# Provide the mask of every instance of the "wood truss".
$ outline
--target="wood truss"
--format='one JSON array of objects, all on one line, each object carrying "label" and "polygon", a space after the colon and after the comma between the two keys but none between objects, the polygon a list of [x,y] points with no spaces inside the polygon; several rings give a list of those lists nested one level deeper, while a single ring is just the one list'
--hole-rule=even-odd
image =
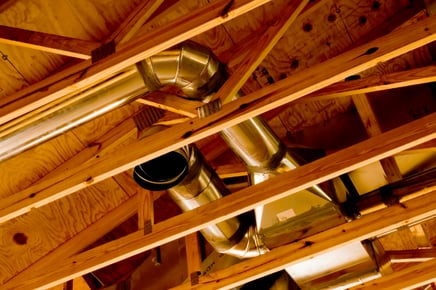
[{"label": "wood truss", "polygon": [[[191,119],[156,134],[130,143],[122,155],[105,153],[138,132],[131,118],[102,137],[98,145],[87,147],[35,184],[9,197],[0,200],[0,222],[5,222],[106,179],[112,178],[130,190],[130,198],[66,243],[7,282],[0,289],[33,289],[50,287],[182,237],[195,241],[197,231],[207,226],[251,210],[260,205],[274,201],[378,160],[384,160],[384,170],[394,180],[399,178],[390,156],[433,140],[436,136],[436,112],[427,116],[387,132],[381,132],[371,110],[365,107],[365,95],[353,98],[362,105],[358,112],[373,123],[371,138],[289,172],[278,178],[238,191],[217,201],[153,225],[151,233],[144,234],[143,224],[151,218],[150,208],[142,205],[138,232],[86,251],[79,253],[91,243],[88,233],[98,231],[103,234],[118,222],[138,212],[137,199],[149,202],[140,204],[152,204],[151,196],[136,186],[125,172],[136,165],[216,133],[223,129],[301,98],[327,99],[360,94],[436,81],[436,66],[431,66],[378,76],[371,76],[348,82],[341,81],[366,69],[436,40],[436,18],[432,16],[415,24],[404,27],[370,42],[354,48],[342,54],[231,102],[226,101],[241,87],[278,40],[310,1],[293,1],[284,17],[257,39],[259,45],[240,59],[233,73],[215,96],[225,103],[219,112],[202,119],[196,118],[192,109],[187,110]],[[196,10],[154,31],[143,35],[136,23],[143,24],[163,1],[155,1],[155,5],[140,7],[123,26],[124,32],[117,31],[112,37],[116,44],[116,52],[98,61],[90,59],[95,43],[84,43],[74,39],[53,40],[53,35],[39,35],[18,31],[23,37],[14,40],[23,45],[86,59],[44,80],[0,101],[0,122],[3,124],[40,106],[109,76],[145,58],[239,16],[270,1],[262,0],[237,0],[233,1],[219,0]],[[428,193],[406,202],[365,215],[361,219],[337,226],[299,241],[273,249],[268,253],[200,278],[197,285],[184,284],[173,289],[214,289],[229,288],[275,272],[288,266],[350,243],[370,238],[386,232],[436,215],[434,204],[436,193],[434,189]],[[355,289],[375,289],[382,286],[403,287],[406,280],[394,277],[412,277],[408,286],[431,282],[435,279],[426,275],[415,275],[418,271],[434,268],[436,263],[432,260]],[[189,267],[198,269],[198,249],[191,250]],[[5,42],[14,31],[0,26],[0,36]],[[181,104],[164,104],[177,110]],[[59,259],[63,260],[62,265],[52,263]],[[137,38],[130,39],[136,32]]]}]

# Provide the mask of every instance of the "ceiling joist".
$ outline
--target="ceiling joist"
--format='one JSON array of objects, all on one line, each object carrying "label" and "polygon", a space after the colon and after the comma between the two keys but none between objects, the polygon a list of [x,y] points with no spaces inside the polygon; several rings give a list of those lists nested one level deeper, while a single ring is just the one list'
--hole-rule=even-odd
[{"label": "ceiling joist", "polygon": [[0,43],[38,50],[81,59],[90,59],[92,51],[101,46],[100,43],[93,41],[77,39],[63,36],[28,30],[0,25]]}]

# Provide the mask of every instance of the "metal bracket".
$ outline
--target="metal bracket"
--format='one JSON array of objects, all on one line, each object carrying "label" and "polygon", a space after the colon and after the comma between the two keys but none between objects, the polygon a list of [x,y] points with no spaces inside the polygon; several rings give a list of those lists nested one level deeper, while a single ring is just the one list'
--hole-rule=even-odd
[{"label": "metal bracket", "polygon": [[152,233],[152,224],[151,220],[147,220],[145,221],[144,222],[144,235],[146,235]]},{"label": "metal bracket", "polygon": [[190,273],[190,276],[191,286],[199,284],[199,277],[201,274],[201,272],[197,271],[198,272],[194,272]]},{"label": "metal bracket", "polygon": [[114,53],[115,53],[115,43],[113,40],[109,42],[104,44],[101,46],[95,49],[91,52],[91,59],[92,63],[94,63]]}]

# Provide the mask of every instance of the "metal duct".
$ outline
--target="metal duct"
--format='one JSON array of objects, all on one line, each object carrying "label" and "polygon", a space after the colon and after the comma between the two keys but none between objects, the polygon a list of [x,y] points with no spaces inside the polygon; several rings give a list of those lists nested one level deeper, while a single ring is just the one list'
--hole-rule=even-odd
[{"label": "metal duct", "polygon": [[[214,171],[207,166],[198,150],[192,145],[177,151],[171,152],[160,157],[135,167],[134,177],[138,184],[150,190],[159,190],[168,189],[173,200],[185,211],[195,208],[220,198],[229,192]],[[223,67],[210,50],[191,42],[187,42],[180,46],[160,53],[137,64],[138,68],[141,72],[147,87],[156,90],[165,85],[173,85],[178,87],[182,90],[186,97],[207,102],[212,92],[216,91],[226,78]],[[288,151],[280,140],[261,118],[255,117],[225,130],[221,132],[224,139],[235,152],[246,163],[253,184],[258,183],[286,171],[296,168],[298,164]],[[260,255],[267,250],[261,245],[259,236],[253,223],[241,222],[242,217],[235,217],[224,222],[205,228],[201,232],[209,242],[218,252],[225,253],[241,258],[245,258]],[[331,198],[315,185],[311,190],[331,202]]]},{"label": "metal duct", "polygon": [[[174,85],[180,88],[185,94],[189,98],[207,102],[212,92],[216,91],[226,79],[226,74],[223,66],[208,48],[192,42],[185,42],[185,44],[157,54],[137,64],[138,68],[142,73],[145,82],[150,89],[158,89],[165,85]],[[296,168],[299,164],[278,137],[261,117],[255,117],[229,128],[225,129],[220,133],[229,146],[246,164],[252,184],[256,184],[282,173]],[[308,190],[329,201],[333,201],[319,186],[315,185]],[[233,97],[239,98],[239,95]]]},{"label": "metal duct", "polygon": [[[230,193],[222,181],[212,169],[207,164],[198,149],[195,146],[191,145],[166,154],[135,167],[133,176],[136,182],[144,188],[151,190],[167,190],[172,198],[179,206],[184,211],[188,211],[221,198]],[[240,216],[231,218],[225,221],[207,227],[201,230],[201,232],[205,238],[216,251],[234,256],[240,258],[248,258],[260,255],[266,252],[267,250],[260,241],[253,223],[249,221],[250,216]]]},{"label": "metal duct", "polygon": [[5,124],[0,127],[0,162],[61,134],[75,127],[101,115],[115,108],[130,102],[135,98],[148,91],[135,65],[113,76],[80,92],[75,92],[47,105]]}]

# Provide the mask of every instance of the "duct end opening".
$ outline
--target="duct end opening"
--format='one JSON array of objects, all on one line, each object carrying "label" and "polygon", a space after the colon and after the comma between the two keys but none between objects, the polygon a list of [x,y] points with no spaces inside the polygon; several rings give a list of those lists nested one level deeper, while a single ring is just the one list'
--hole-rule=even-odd
[{"label": "duct end opening", "polygon": [[180,153],[173,151],[141,164],[134,168],[133,176],[135,181],[142,187],[149,190],[166,190],[178,184],[185,177],[188,172],[188,160]]}]

